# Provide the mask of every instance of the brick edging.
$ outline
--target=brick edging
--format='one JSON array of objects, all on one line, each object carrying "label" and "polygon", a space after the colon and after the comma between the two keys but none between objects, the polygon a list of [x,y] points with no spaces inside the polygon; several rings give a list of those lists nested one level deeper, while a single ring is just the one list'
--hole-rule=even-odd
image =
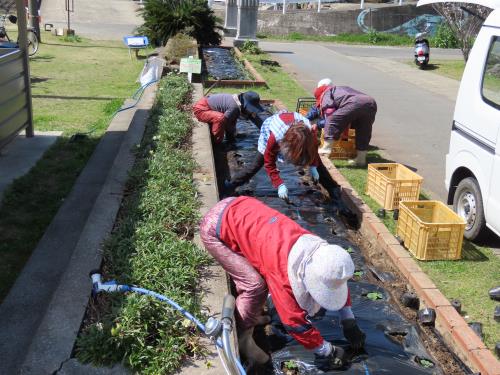
[{"label": "brick edging", "polygon": [[380,220],[363,201],[347,180],[336,168],[328,157],[321,156],[322,161],[333,178],[342,188],[342,196],[361,219],[361,225],[360,232],[365,236],[374,240],[374,244],[384,251],[392,260],[401,273],[413,288],[425,306],[436,310],[436,328],[447,344],[459,357],[465,364],[484,375],[500,375],[500,363],[467,323],[414,260],[409,252],[401,245]]}]

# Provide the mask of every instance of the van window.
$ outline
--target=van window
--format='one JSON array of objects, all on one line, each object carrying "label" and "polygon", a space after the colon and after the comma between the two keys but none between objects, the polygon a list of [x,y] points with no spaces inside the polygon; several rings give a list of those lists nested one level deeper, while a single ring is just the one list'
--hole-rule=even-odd
[{"label": "van window", "polygon": [[489,50],[482,82],[482,94],[485,101],[500,110],[500,37],[494,37]]}]

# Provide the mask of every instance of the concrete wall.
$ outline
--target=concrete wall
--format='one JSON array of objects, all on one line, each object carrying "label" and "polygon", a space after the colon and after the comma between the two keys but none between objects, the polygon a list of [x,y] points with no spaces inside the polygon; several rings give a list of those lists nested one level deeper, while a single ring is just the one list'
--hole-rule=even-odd
[{"label": "concrete wall", "polygon": [[[354,10],[337,11],[323,10],[320,14],[315,10],[287,10],[287,14],[283,15],[281,10],[275,11],[271,10],[259,11],[257,29],[258,33],[265,33],[277,35],[285,35],[293,32],[297,32],[309,35],[324,35],[346,33],[362,33],[363,29],[359,25],[360,18],[363,18],[365,27],[372,27],[378,31],[385,31],[399,26],[411,20],[420,15],[427,14],[436,14],[431,7],[420,7],[418,8],[414,5],[399,6],[378,8],[364,11],[363,17],[359,17],[362,11],[358,9]],[[215,13],[224,20],[223,11]],[[426,20],[421,20],[424,25]]]}]

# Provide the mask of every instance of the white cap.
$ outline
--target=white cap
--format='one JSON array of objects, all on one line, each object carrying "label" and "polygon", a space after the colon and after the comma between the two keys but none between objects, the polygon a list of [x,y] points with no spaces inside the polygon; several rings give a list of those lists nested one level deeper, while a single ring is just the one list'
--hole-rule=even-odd
[{"label": "white cap", "polygon": [[332,85],[332,80],[328,78],[323,78],[325,79],[321,79],[318,83],[317,85],[318,89],[319,87],[327,85],[327,86]]},{"label": "white cap", "polygon": [[308,292],[314,300],[324,308],[328,310],[335,311],[339,310],[345,305],[348,294],[347,282],[353,275],[355,269],[354,264],[348,252],[338,245],[330,245],[325,243],[318,248],[312,255],[304,270],[304,277],[303,281]]}]

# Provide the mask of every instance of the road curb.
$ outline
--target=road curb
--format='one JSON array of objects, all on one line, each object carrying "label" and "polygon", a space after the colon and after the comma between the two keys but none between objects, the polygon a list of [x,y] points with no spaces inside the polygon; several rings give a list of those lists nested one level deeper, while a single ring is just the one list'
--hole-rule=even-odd
[{"label": "road curb", "polygon": [[466,365],[484,375],[500,375],[500,363],[488,349],[463,318],[451,305],[447,298],[443,295],[429,277],[425,274],[406,249],[401,245],[380,220],[363,201],[349,183],[333,164],[329,157],[321,156],[323,163],[334,179],[342,188],[342,195],[348,204],[357,214],[361,219],[361,226],[360,231],[362,235],[372,240],[375,245],[386,252],[397,268],[415,290],[421,301],[425,306],[436,309],[436,328],[448,345]]},{"label": "road curb", "polygon": [[[210,131],[208,126],[193,117],[192,151],[197,167],[193,174],[193,178],[198,194],[198,198],[201,203],[199,211],[201,216],[206,214],[219,200],[216,171]],[[199,290],[205,291],[201,297],[202,310],[208,310],[208,315],[220,317],[224,294],[230,294],[228,277],[222,267],[214,264],[206,268],[204,275],[199,281]],[[191,360],[182,367],[179,372],[185,375],[216,375],[224,373],[224,370],[213,345],[210,340],[203,337],[201,339],[207,350],[207,354],[205,358]],[[195,83],[192,100],[193,104],[203,97],[203,85]],[[193,240],[195,244],[204,249],[199,233],[196,231]],[[234,347],[236,341],[232,340]]]}]

